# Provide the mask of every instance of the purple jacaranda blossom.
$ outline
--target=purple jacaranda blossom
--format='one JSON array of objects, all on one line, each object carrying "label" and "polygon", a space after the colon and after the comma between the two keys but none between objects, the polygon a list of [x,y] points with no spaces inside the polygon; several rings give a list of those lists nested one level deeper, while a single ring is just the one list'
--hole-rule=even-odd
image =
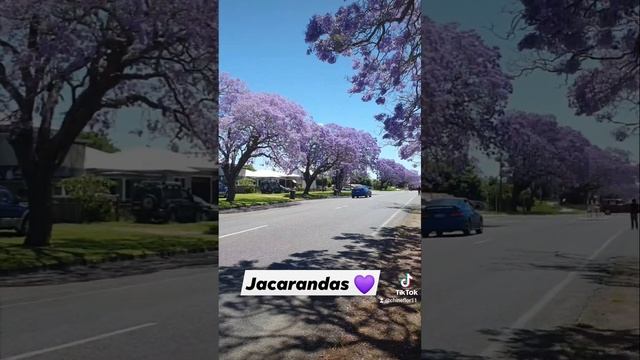
[{"label": "purple jacaranda blossom", "polygon": [[233,100],[229,103],[225,113],[220,115],[218,134],[218,146],[219,162],[229,189],[227,199],[233,202],[235,198],[235,183],[238,176],[243,167],[252,160],[261,157],[266,159],[275,166],[283,168],[290,168],[290,155],[299,152],[300,135],[305,127],[307,115],[301,106],[279,95],[264,93],[255,93],[248,91],[234,92]]},{"label": "purple jacaranda blossom", "polygon": [[526,64],[524,71],[539,69],[568,77],[571,82],[568,91],[569,106],[575,110],[576,115],[596,116],[599,121],[608,121],[621,126],[616,132],[616,137],[621,140],[630,134],[638,134],[640,98],[639,90],[640,76],[640,21],[640,4],[634,0],[597,1],[587,0],[521,0],[522,7],[515,15],[514,27],[525,29],[518,45],[520,50],[534,56],[532,63]]},{"label": "purple jacaranda blossom", "polygon": [[308,194],[311,185],[320,175],[329,173],[333,170],[347,168],[366,172],[371,167],[380,152],[380,148],[375,140],[369,133],[355,129],[334,124],[321,125],[313,121],[306,121],[300,135],[298,150],[288,154],[290,167],[301,172],[305,181],[304,194]]},{"label": "purple jacaranda blossom", "polygon": [[322,61],[334,64],[339,56],[351,57],[353,61],[352,66],[355,72],[349,79],[352,86],[349,93],[360,94],[363,101],[370,101],[374,99],[377,104],[390,107],[392,111],[379,114],[375,118],[384,124],[385,132],[384,137],[400,147],[400,153],[403,158],[410,158],[419,152],[420,126],[420,6],[418,0],[360,0],[341,7],[333,14],[316,15],[311,18],[306,30],[305,41],[309,44],[308,53],[314,54]]}]

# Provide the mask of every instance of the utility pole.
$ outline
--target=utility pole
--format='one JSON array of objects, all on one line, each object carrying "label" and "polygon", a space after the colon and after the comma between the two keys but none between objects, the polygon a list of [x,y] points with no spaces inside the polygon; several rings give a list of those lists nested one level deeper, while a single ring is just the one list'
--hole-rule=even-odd
[{"label": "utility pole", "polygon": [[500,208],[502,201],[502,158],[500,155],[499,160],[499,172],[498,193],[496,197],[496,213],[500,213]]}]

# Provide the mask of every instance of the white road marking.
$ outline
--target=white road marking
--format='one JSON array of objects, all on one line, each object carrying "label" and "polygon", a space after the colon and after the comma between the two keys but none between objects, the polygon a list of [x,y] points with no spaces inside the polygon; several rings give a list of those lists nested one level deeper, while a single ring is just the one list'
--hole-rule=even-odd
[{"label": "white road marking", "polygon": [[588,263],[599,255],[607,246],[627,230],[623,229],[607,239],[604,243],[587,258],[587,260],[578,270],[570,272],[564,279],[548,291],[528,310],[523,314],[504,332],[491,344],[483,350],[480,356],[486,358],[494,358],[497,353],[506,341],[510,339],[513,335],[514,330],[522,328],[546,306],[577,276],[578,272],[584,268]]},{"label": "white road marking", "polygon": [[219,239],[235,235],[251,231],[266,227],[269,225],[263,225],[261,226],[260,226],[244,230],[220,236],[219,235]]},{"label": "white road marking", "polygon": [[395,216],[399,213],[410,203],[414,200],[416,196],[414,196],[410,199],[396,211],[381,225],[373,232],[369,235],[372,237],[377,237],[380,230],[386,226]]},{"label": "white road marking", "polygon": [[336,207],[336,209],[340,209],[348,207],[348,205],[346,205],[342,206]]},{"label": "white road marking", "polygon": [[104,339],[113,336],[137,330],[148,327],[157,325],[157,323],[147,323],[115,331],[91,337],[67,343],[43,349],[29,352],[4,358],[0,359],[1,360],[17,360],[30,358],[36,356],[55,351],[75,346],[81,345],[87,343]]}]

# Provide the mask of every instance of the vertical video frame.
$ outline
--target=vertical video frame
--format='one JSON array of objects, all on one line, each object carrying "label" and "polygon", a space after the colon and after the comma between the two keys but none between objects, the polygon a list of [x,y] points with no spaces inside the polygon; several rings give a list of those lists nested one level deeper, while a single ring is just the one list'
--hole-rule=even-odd
[{"label": "vertical video frame", "polygon": [[1,360],[31,359],[217,359],[217,195],[217,104],[218,92],[217,51],[217,1],[137,1],[133,0],[63,1],[1,0],[0,5],[0,356]]},{"label": "vertical video frame", "polygon": [[422,238],[422,288],[426,295],[422,300],[422,359],[637,359],[639,349],[638,236],[639,158],[640,5],[630,1],[499,1],[483,2],[459,0],[450,2],[422,1],[422,96]]},{"label": "vertical video frame", "polygon": [[[418,0],[391,1],[225,1],[220,1],[220,108],[219,153],[220,173],[219,339],[221,359],[417,359],[420,355],[420,220],[419,216],[420,168],[420,10]],[[350,271],[341,283],[330,279]]]}]

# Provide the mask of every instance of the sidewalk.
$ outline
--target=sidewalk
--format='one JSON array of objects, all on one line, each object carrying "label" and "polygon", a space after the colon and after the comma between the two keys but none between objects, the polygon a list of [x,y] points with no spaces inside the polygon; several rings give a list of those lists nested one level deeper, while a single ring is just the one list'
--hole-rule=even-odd
[{"label": "sidewalk", "polygon": [[387,232],[380,241],[388,242],[388,252],[381,255],[377,263],[381,273],[377,298],[362,297],[341,299],[337,311],[344,314],[344,319],[351,323],[352,331],[341,331],[333,335],[336,339],[337,345],[320,353],[319,359],[327,360],[350,359],[370,360],[377,359],[418,359],[420,355],[421,316],[420,311],[420,296],[398,296],[395,291],[402,289],[398,279],[408,272],[413,278],[411,288],[420,291],[421,281],[420,276],[421,264],[420,212],[416,209],[403,224]]}]

